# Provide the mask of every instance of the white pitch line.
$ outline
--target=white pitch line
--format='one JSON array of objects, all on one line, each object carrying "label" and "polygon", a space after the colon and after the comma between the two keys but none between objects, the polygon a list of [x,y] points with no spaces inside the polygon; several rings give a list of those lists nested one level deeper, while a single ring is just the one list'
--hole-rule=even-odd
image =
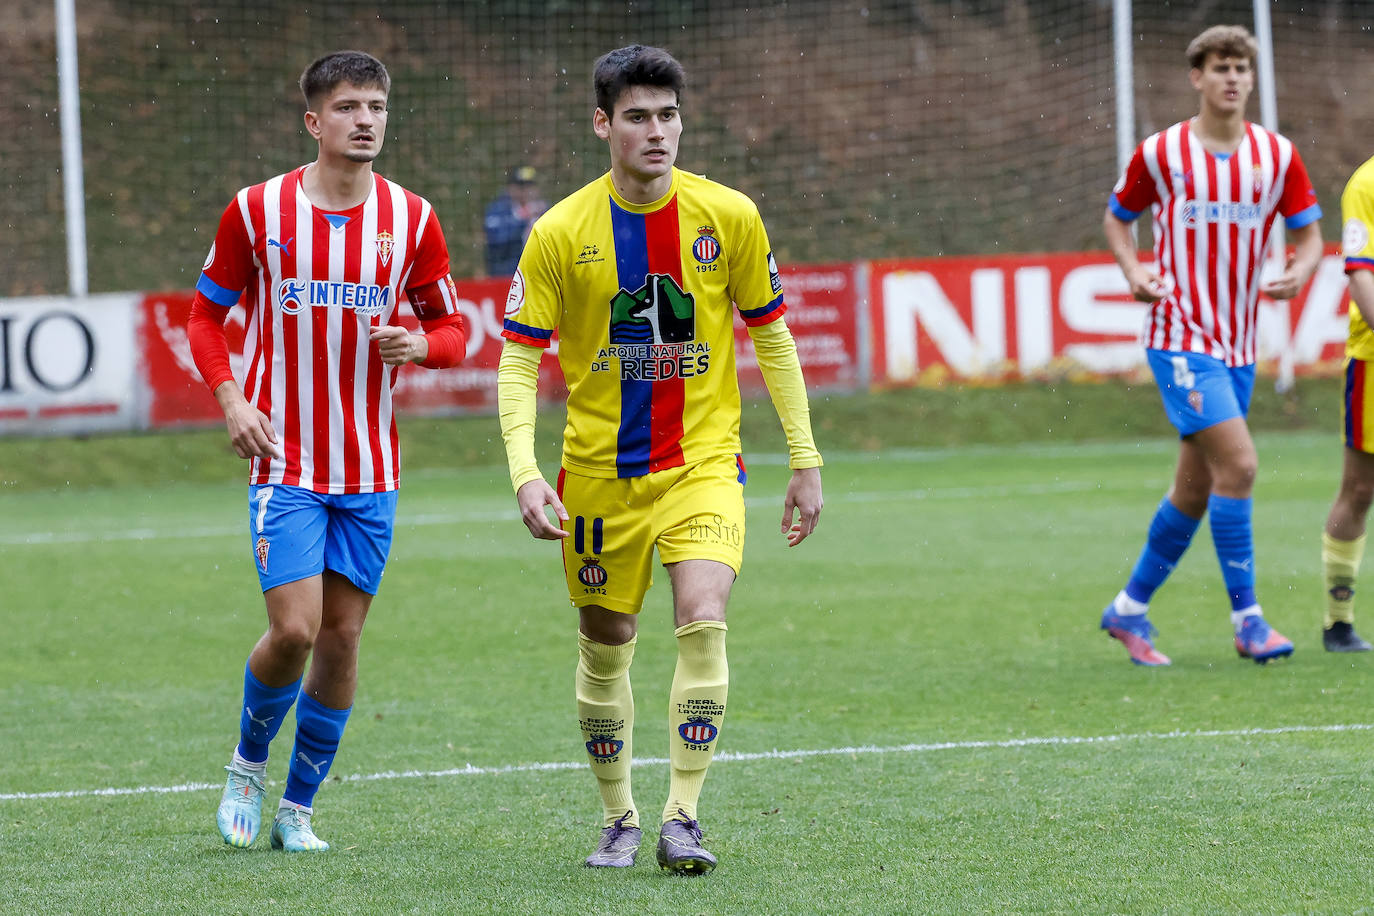
[{"label": "white pitch line", "polygon": [[[864,491],[827,494],[829,504],[888,502],[896,500],[980,500],[998,497],[1037,496],[1102,490],[1102,485],[1094,481],[1055,481],[963,487],[937,487],[890,491]],[[131,541],[180,540],[242,536],[245,528],[235,525],[179,529],[173,528],[139,527],[105,531],[40,531],[0,535],[0,546],[34,546]],[[507,510],[406,515],[398,520],[397,532],[407,528],[457,524],[518,522],[518,514],[513,509]],[[772,495],[746,498],[746,505],[752,507],[781,504],[780,495]],[[1141,481],[1141,488],[1160,490],[1167,482],[1161,481]]]},{"label": "white pitch line", "polygon": [[[1373,731],[1374,724],[1353,723],[1329,725],[1303,725],[1282,727],[1134,733],[1092,736],[1053,736],[1013,739],[912,743],[897,745],[863,745],[815,749],[774,750],[758,752],[721,752],[713,758],[718,762],[801,759],[820,757],[926,753],[955,750],[1005,749],[1114,744],[1137,741],[1152,741],[1197,738],[1236,738],[1298,734]],[[585,762],[552,761],[491,767],[467,766],[430,771],[412,770],[341,776],[341,782],[364,782],[461,776],[492,776],[516,773],[582,770],[589,765]],[[222,783],[188,783],[172,786],[149,786],[0,794],[0,801],[15,801],[188,793],[223,789]],[[661,766],[669,763],[668,758],[639,758],[632,761],[635,767]]]}]

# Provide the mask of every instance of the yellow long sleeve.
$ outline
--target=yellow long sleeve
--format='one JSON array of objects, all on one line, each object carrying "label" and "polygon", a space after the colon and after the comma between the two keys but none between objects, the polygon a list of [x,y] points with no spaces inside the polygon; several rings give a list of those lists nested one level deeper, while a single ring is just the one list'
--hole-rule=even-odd
[{"label": "yellow long sleeve", "polygon": [[795,341],[782,318],[769,323],[748,329],[755,348],[756,358],[789,443],[789,466],[793,469],[820,467],[823,461],[815,444],[810,422],[809,403]]},{"label": "yellow long sleeve", "polygon": [[534,443],[537,404],[536,400],[539,364],[543,351],[539,348],[511,341],[505,341],[498,368],[498,410],[502,436],[504,440],[512,485],[516,491],[527,482],[542,477],[535,458]]}]

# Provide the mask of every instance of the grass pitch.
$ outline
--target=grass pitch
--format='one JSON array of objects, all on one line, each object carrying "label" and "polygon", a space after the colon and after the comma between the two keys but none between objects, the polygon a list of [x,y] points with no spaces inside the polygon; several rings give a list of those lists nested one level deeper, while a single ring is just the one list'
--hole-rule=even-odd
[{"label": "grass pitch", "polygon": [[[1258,591],[1269,619],[1297,645],[1292,659],[1262,667],[1234,655],[1226,600],[1206,526],[1151,608],[1171,669],[1139,669],[1096,627],[1099,613],[1130,571],[1152,509],[1167,486],[1175,447],[1166,435],[1125,442],[827,451],[825,512],[817,535],[790,551],[777,533],[786,469],[757,458],[750,465],[747,559],[730,608],[731,703],[700,811],[719,869],[706,879],[671,879],[654,866],[650,829],[637,868],[609,875],[580,867],[595,838],[600,801],[582,759],[572,706],[575,617],[563,594],[556,547],[526,536],[501,468],[412,468],[403,488],[392,560],[364,637],[358,701],[331,779],[317,798],[316,828],[335,848],[321,857],[226,848],[215,831],[214,808],[235,734],[242,662],[265,622],[245,534],[246,492],[240,480],[10,491],[3,498],[0,687],[0,910],[30,913],[478,913],[1368,912],[1374,895],[1372,658],[1322,652],[1319,533],[1337,481],[1340,446],[1331,433],[1261,433],[1256,509]],[[633,676],[638,705],[636,798],[649,821],[666,793],[666,694],[674,660],[666,577],[660,574],[646,608]],[[282,790],[291,724],[286,724],[269,765],[269,805]]]}]

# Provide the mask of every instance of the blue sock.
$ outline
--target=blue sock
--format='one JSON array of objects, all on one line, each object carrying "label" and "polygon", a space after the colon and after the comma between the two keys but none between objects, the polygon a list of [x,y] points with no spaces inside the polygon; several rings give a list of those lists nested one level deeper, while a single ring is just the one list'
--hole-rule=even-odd
[{"label": "blue sock", "polygon": [[1233,611],[1243,610],[1256,605],[1253,540],[1251,518],[1253,500],[1228,498],[1213,494],[1209,499],[1210,526],[1219,563]]},{"label": "blue sock", "polygon": [[1167,498],[1162,500],[1150,525],[1147,542],[1139,558],[1125,589],[1127,596],[1145,605],[1171,573],[1186,550],[1200,522],[1179,511]]},{"label": "blue sock", "polygon": [[297,732],[283,797],[285,801],[310,808],[319,786],[327,775],[336,753],[351,709],[334,709],[326,707],[302,692],[297,705]]},{"label": "blue sock", "polygon": [[285,716],[293,704],[300,689],[300,679],[289,685],[274,688],[263,685],[252,673],[250,667],[245,665],[243,707],[240,725],[241,735],[237,753],[246,761],[260,763],[267,761],[269,744],[278,732]]}]

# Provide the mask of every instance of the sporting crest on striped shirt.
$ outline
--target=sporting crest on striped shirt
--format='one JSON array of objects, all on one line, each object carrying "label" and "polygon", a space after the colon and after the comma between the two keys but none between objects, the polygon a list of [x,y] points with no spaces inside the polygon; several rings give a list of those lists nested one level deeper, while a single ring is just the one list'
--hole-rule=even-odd
[{"label": "sporting crest on striped shirt", "polygon": [[388,230],[384,230],[376,234],[375,243],[376,249],[381,262],[384,266],[388,265],[394,248],[394,238]]}]

